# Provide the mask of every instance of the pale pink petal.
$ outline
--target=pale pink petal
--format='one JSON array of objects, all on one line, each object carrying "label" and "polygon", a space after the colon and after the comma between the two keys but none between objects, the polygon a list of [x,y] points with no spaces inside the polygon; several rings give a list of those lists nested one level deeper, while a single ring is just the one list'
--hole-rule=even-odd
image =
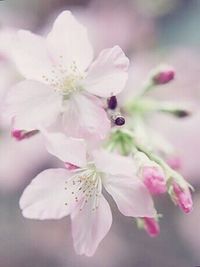
[{"label": "pale pink petal", "polygon": [[96,139],[104,139],[110,128],[110,122],[104,109],[100,106],[94,101],[85,95],[81,94],[76,94],[68,101],[67,108],[65,112],[63,120],[63,124],[68,135],[71,136],[80,138],[91,139],[91,138]]},{"label": "pale pink petal", "polygon": [[135,173],[136,171],[134,163],[130,158],[114,153],[109,153],[108,151],[101,149],[103,150],[97,150],[93,152],[93,156],[95,164],[98,170],[99,170],[102,172],[107,173],[113,175],[119,175],[119,174],[132,177]]},{"label": "pale pink petal", "polygon": [[50,51],[53,56],[58,62],[65,67],[70,67],[74,61],[78,69],[83,71],[87,68],[91,61],[93,57],[93,51],[90,43],[88,39],[86,28],[77,21],[71,13],[70,11],[63,11],[57,18],[54,23],[52,30],[47,37],[47,43]]},{"label": "pale pink petal", "polygon": [[37,219],[58,219],[68,215],[71,211],[73,205],[70,205],[71,195],[70,191],[65,190],[66,182],[70,176],[70,172],[64,169],[49,169],[42,172],[38,175],[36,177],[25,190],[20,200],[20,207],[22,210],[24,216],[28,218]]},{"label": "pale pink petal", "polygon": [[29,131],[36,129],[40,126],[48,126],[53,123],[56,119],[61,110],[62,98],[50,87],[46,85],[39,82],[27,80],[19,83],[10,90],[7,95],[3,109],[3,114],[2,114],[4,118],[10,120],[14,119],[14,129],[19,130],[23,129]]},{"label": "pale pink petal", "polygon": [[11,51],[12,53],[12,57],[19,71],[26,79],[30,79],[40,81],[45,81],[44,76],[47,76],[52,68],[52,62],[46,46],[46,42],[44,38],[32,33],[28,31],[20,30],[17,35],[15,41],[13,42]]},{"label": "pale pink petal", "polygon": [[93,63],[89,69],[85,80],[83,83],[84,88],[89,92],[95,95],[102,97],[109,97],[113,95],[116,95],[122,91],[125,86],[128,76],[128,71],[129,61],[120,47],[116,46],[112,48],[103,50],[98,57]]},{"label": "pale pink petal", "polygon": [[156,212],[155,211],[154,207],[153,202],[148,191],[145,187],[142,182],[137,179],[127,177],[119,176],[110,176],[105,178],[103,182],[106,189],[112,196],[116,203],[121,213],[125,215],[125,216],[140,217],[155,217]]},{"label": "pale pink petal", "polygon": [[16,34],[16,29],[8,27],[1,27],[0,34],[0,58],[3,59],[10,59],[12,60],[11,54],[11,50],[14,40],[15,42]]},{"label": "pale pink petal", "polygon": [[72,164],[76,166],[82,167],[86,165],[86,144],[84,140],[70,137],[68,137],[62,133],[49,133],[45,131],[42,131],[43,134],[45,138],[45,142],[47,150],[50,153],[57,157],[64,162]]},{"label": "pale pink petal", "polygon": [[71,214],[72,224],[72,232],[74,244],[75,249],[77,254],[83,254],[87,256],[92,256],[95,252],[99,244],[106,235],[111,227],[112,221],[112,216],[110,208],[108,203],[102,194],[99,200],[97,209],[93,210],[94,202],[90,201],[86,204],[81,211],[77,209]]}]

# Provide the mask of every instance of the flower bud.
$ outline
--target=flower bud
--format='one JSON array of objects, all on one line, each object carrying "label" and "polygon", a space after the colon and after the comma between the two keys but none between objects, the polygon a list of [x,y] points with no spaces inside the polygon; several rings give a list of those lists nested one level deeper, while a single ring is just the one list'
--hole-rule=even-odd
[{"label": "flower bud", "polygon": [[125,118],[123,116],[119,116],[115,119],[115,123],[117,126],[121,126],[125,124]]},{"label": "flower bud", "polygon": [[160,194],[165,193],[167,189],[166,186],[166,182],[165,175],[161,167],[155,162],[149,159],[145,154],[141,152],[137,152],[134,157],[134,161],[136,165],[137,169],[137,173],[138,175],[144,183],[151,194]]},{"label": "flower bud", "polygon": [[142,170],[143,181],[150,193],[155,195],[157,194],[161,194],[166,192],[166,184],[164,172],[162,170],[159,166],[145,166],[147,167],[143,167]]},{"label": "flower bud", "polygon": [[108,104],[108,108],[112,110],[116,109],[117,105],[117,100],[116,96],[113,96],[109,98],[107,102]]},{"label": "flower bud", "polygon": [[180,185],[175,182],[174,181],[173,186],[172,184],[173,190],[171,194],[172,198],[172,199],[176,205],[178,205],[183,212],[188,213],[192,210],[193,206],[193,203],[191,195],[189,188],[183,189]]},{"label": "flower bud", "polygon": [[178,118],[183,118],[187,117],[191,115],[191,112],[187,110],[181,109],[177,109],[176,111],[175,109],[173,113],[175,117],[176,116]]},{"label": "flower bud", "polygon": [[168,157],[166,161],[167,163],[171,168],[175,170],[179,170],[181,167],[181,159],[178,157],[174,156],[170,156],[169,159]]},{"label": "flower bud", "polygon": [[155,218],[151,218],[145,217],[143,219],[144,228],[149,235],[149,236],[154,237],[158,235],[160,233],[160,229],[158,221]]},{"label": "flower bud", "polygon": [[162,85],[168,83],[172,80],[173,80],[175,76],[175,72],[172,67],[168,66],[162,66],[160,67],[155,71],[153,77],[152,75],[152,80],[155,85]]},{"label": "flower bud", "polygon": [[29,138],[37,134],[38,133],[40,132],[37,130],[28,131],[22,130],[13,130],[11,133],[12,137],[14,137],[17,141],[21,141],[21,140]]}]

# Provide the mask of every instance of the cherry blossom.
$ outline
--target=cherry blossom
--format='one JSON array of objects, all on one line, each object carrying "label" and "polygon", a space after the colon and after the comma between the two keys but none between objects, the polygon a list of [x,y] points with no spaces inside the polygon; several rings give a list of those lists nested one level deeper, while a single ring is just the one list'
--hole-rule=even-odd
[{"label": "cherry blossom", "polygon": [[103,139],[110,128],[110,122],[104,109],[103,104],[100,98],[108,98],[121,92],[125,85],[127,78],[127,73],[129,61],[119,46],[115,46],[111,48],[103,50],[93,62],[93,50],[89,41],[86,30],[73,16],[70,11],[64,11],[59,15],[55,21],[52,29],[46,38],[37,35],[21,29],[13,43],[12,51],[13,59],[18,69],[25,79],[13,87],[8,94],[4,109],[4,116],[14,122],[13,129],[18,131],[22,130],[27,131],[37,130],[41,126],[47,127],[53,125],[59,118],[66,133],[71,136],[89,138],[93,137]]},{"label": "cherry blossom", "polygon": [[[20,206],[25,217],[35,219],[58,219],[70,215],[72,223],[72,232],[75,250],[79,254],[84,254],[92,257],[99,244],[108,232],[112,223],[112,214],[108,203],[102,193],[103,186],[107,192],[112,196],[117,205],[120,212],[125,216],[140,217],[155,217],[156,214],[150,194],[141,181],[135,176],[135,168],[133,162],[130,158],[102,150],[93,151],[90,155],[86,155],[86,150],[85,143],[82,139],[67,138],[61,133],[45,133],[46,146],[48,151],[64,162],[78,166],[78,168],[74,168],[70,171],[64,168],[52,169],[45,170],[38,175],[25,190],[20,201]],[[76,149],[76,154],[71,152]]]}]

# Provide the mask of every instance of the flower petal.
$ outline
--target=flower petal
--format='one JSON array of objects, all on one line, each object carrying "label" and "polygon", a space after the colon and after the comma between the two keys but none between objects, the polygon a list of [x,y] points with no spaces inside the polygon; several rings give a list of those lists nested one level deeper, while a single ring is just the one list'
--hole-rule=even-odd
[{"label": "flower petal", "polygon": [[54,57],[59,62],[66,67],[70,67],[74,61],[79,70],[84,71],[88,66],[92,60],[93,56],[93,51],[90,43],[88,39],[86,28],[77,21],[71,13],[70,11],[63,11],[57,18],[54,23],[52,30],[47,37],[47,42],[49,49]]},{"label": "flower petal", "polygon": [[119,46],[115,46],[112,48],[103,50],[98,57],[93,63],[89,69],[87,76],[83,84],[84,88],[89,92],[95,95],[102,97],[109,97],[113,95],[116,95],[122,91],[125,86],[128,76],[128,71],[129,61]]},{"label": "flower petal", "polygon": [[77,254],[83,254],[87,256],[92,256],[95,252],[99,244],[108,232],[111,226],[112,222],[112,214],[108,203],[105,198],[101,195],[98,205],[98,209],[92,210],[92,208],[94,203],[91,201],[88,202],[81,211],[77,209],[71,214],[72,224],[72,233],[74,242],[74,246]]},{"label": "flower petal", "polygon": [[21,129],[29,131],[36,129],[40,126],[48,126],[55,121],[61,109],[62,100],[60,96],[50,87],[39,82],[26,80],[19,83],[10,90],[7,95],[3,109],[3,116],[9,120],[14,119],[14,129],[21,130]]},{"label": "flower petal", "polygon": [[125,215],[125,216],[140,217],[155,217],[156,213],[154,207],[152,199],[149,193],[141,181],[138,180],[133,178],[120,176],[106,176],[103,182],[106,189],[112,196],[116,203],[121,213]]},{"label": "flower petal", "polygon": [[67,193],[65,189],[65,183],[71,174],[71,173],[64,169],[49,169],[42,172],[38,175],[36,177],[25,190],[20,200],[20,207],[22,210],[24,216],[28,218],[37,219],[58,219],[63,217],[67,215],[71,212],[72,206],[70,205],[66,205],[66,203],[71,196],[71,192]]},{"label": "flower petal", "polygon": [[47,76],[52,68],[52,62],[46,46],[46,42],[44,38],[40,36],[24,30],[20,30],[17,35],[15,42],[13,42],[11,51],[12,53],[12,57],[20,73],[27,79],[40,81],[44,81],[44,75]]},{"label": "flower petal", "polygon": [[42,132],[45,138],[45,140],[47,151],[57,157],[64,162],[72,164],[79,167],[82,167],[86,165],[86,144],[84,140],[82,139],[78,139],[70,137],[65,136],[63,133],[50,133],[46,131],[43,130]]},{"label": "flower petal", "polygon": [[132,177],[135,173],[136,171],[134,163],[130,158],[113,153],[110,153],[102,149],[103,150],[97,150],[93,152],[94,161],[97,168],[98,169],[103,172],[108,174],[115,175],[123,175]]},{"label": "flower petal", "polygon": [[79,138],[92,139],[90,138],[97,139],[104,139],[110,128],[110,122],[108,118],[106,113],[102,107],[98,105],[96,101],[94,101],[90,98],[85,95],[81,94],[77,94],[72,98],[68,101],[67,108],[65,112],[63,125],[65,125],[65,128],[68,135]]}]

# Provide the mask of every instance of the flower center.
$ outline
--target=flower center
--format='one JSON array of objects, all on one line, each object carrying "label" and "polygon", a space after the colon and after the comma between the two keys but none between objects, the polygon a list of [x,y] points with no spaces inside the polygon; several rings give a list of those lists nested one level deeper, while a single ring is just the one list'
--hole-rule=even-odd
[{"label": "flower center", "polygon": [[72,62],[71,66],[67,68],[64,65],[61,60],[60,64],[55,66],[50,70],[50,74],[48,76],[44,75],[42,77],[45,81],[47,83],[51,85],[57,92],[61,93],[64,98],[68,97],[69,94],[82,90],[81,82],[84,78],[84,73],[81,73],[77,66],[75,62]]},{"label": "flower center", "polygon": [[[101,195],[101,185],[102,187],[100,174],[98,173],[94,170],[89,169],[87,170],[81,171],[75,174],[73,177],[66,181],[65,191],[71,191],[69,192],[71,196],[70,201],[77,202],[80,211],[84,210],[83,209],[87,204],[90,205],[91,210],[94,211],[98,209],[99,201],[99,199]],[[68,205],[67,201],[64,205]]]}]

